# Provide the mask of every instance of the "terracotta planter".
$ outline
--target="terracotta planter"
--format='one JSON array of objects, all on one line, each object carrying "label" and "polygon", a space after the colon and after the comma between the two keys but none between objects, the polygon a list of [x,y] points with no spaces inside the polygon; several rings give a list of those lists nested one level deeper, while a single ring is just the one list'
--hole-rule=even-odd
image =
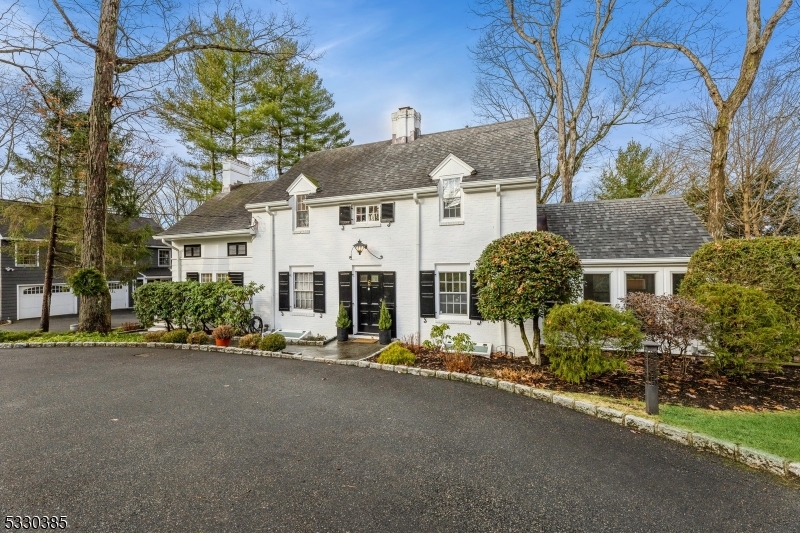
[{"label": "terracotta planter", "polygon": [[382,345],[386,345],[390,343],[391,343],[391,330],[379,330],[379,343]]},{"label": "terracotta planter", "polygon": [[226,347],[230,346],[231,340],[232,339],[215,339],[215,345],[218,346]]},{"label": "terracotta planter", "polygon": [[348,340],[349,336],[348,329],[346,328],[337,328],[337,341],[342,342],[344,342]]}]

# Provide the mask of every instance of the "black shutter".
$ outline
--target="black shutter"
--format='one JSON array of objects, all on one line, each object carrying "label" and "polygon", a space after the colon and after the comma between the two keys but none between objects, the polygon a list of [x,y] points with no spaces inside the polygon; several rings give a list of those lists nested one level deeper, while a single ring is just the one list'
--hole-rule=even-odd
[{"label": "black shutter", "polygon": [[351,211],[351,205],[345,205],[343,206],[339,206],[339,225],[350,225],[352,220]]},{"label": "black shutter", "polygon": [[476,271],[471,270],[469,274],[470,279],[469,308],[469,318],[472,320],[484,320],[478,309],[477,302],[478,304],[478,291],[476,285],[474,273]]},{"label": "black shutter", "polygon": [[349,271],[343,271],[338,273],[339,291],[339,300],[346,310],[351,321],[351,325],[348,329],[349,334],[353,332],[352,319],[353,321],[352,304],[352,273]]},{"label": "black shutter", "polygon": [[392,321],[391,331],[393,338],[396,338],[397,329],[396,308],[396,272],[382,272],[383,282],[383,299],[390,314]]},{"label": "black shutter", "polygon": [[291,311],[290,302],[290,272],[279,272],[278,287],[279,307],[279,311]]},{"label": "black shutter", "polygon": [[195,272],[187,272],[186,275],[186,280],[188,281],[192,281],[199,282],[199,273]]},{"label": "black shutter", "polygon": [[424,318],[432,317],[436,317],[435,308],[435,271],[420,271],[420,316]]},{"label": "black shutter", "polygon": [[244,286],[243,273],[241,272],[228,272],[228,278],[231,283],[236,286]]},{"label": "black shutter", "polygon": [[381,217],[380,221],[383,223],[389,223],[394,222],[394,203],[381,203]]},{"label": "black shutter", "polygon": [[326,313],[325,298],[325,272],[321,271],[315,271],[313,274],[313,309],[315,313]]}]

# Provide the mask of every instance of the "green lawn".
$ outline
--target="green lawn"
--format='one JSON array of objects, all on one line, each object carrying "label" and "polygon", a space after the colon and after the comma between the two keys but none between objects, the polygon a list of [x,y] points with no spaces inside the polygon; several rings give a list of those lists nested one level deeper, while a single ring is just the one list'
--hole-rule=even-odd
[{"label": "green lawn", "polygon": [[142,336],[138,334],[127,334],[114,331],[108,334],[69,332],[54,332],[44,333],[37,331],[8,331],[0,330],[0,343],[27,342],[142,342]]},{"label": "green lawn", "polygon": [[659,419],[665,423],[766,452],[771,453],[795,461],[800,461],[800,411],[783,412],[758,412],[754,413],[729,411],[721,412],[702,409],[669,405],[661,405]]}]

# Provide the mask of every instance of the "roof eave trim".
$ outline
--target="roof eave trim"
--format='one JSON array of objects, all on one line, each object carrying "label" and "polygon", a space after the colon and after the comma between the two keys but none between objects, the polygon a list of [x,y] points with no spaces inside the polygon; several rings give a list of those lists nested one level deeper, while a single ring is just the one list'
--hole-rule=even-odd
[{"label": "roof eave trim", "polygon": [[438,195],[438,186],[426,186],[417,188],[364,193],[321,198],[306,198],[306,204],[310,206],[321,206],[339,204],[349,202],[357,202],[371,200],[412,198],[415,193],[421,197]]},{"label": "roof eave trim", "polygon": [[537,180],[534,176],[525,176],[527,177],[504,178],[481,180],[461,183],[461,188],[466,192],[475,192],[494,191],[499,184],[503,190],[532,188],[536,188]]},{"label": "roof eave trim", "polygon": [[154,238],[158,238],[164,240],[187,239],[206,238],[229,236],[250,236],[251,234],[249,228],[245,228],[241,229],[209,232],[202,232],[179,234],[159,234],[154,236]]},{"label": "roof eave trim", "polygon": [[657,258],[603,258],[581,259],[581,263],[585,266],[630,266],[635,265],[652,266],[663,265],[667,266],[674,265],[687,265],[691,257],[659,257]]}]

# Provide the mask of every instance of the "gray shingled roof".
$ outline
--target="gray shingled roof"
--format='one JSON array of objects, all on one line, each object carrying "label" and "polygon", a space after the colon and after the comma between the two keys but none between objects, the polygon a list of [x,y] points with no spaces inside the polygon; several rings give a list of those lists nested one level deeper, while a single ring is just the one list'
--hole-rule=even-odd
[{"label": "gray shingled roof", "polygon": [[300,173],[319,182],[320,190],[308,198],[321,198],[342,196],[367,192],[382,192],[430,186],[434,184],[428,175],[451,153],[476,170],[475,174],[463,180],[470,181],[535,176],[532,128],[529,118],[500,123],[423,135],[409,144],[392,144],[386,141],[311,153],[276,180],[274,186],[264,189],[252,203],[276,201],[289,199],[286,191]]},{"label": "gray shingled roof", "polygon": [[538,205],[538,215],[546,214],[548,230],[564,237],[572,244],[582,259],[619,259],[689,257],[702,244],[712,239],[697,216],[691,210],[682,198],[671,196],[657,196],[646,198]]},{"label": "gray shingled roof", "polygon": [[253,198],[277,182],[271,182],[259,182],[240,185],[233,188],[230,192],[217,194],[165,231],[160,234],[164,236],[173,235],[246,229],[251,225],[251,214],[245,209],[245,205],[253,202]]},{"label": "gray shingled roof", "polygon": [[249,228],[251,217],[244,206],[249,203],[255,203],[288,200],[287,190],[300,173],[319,182],[320,190],[308,198],[323,198],[371,192],[384,192],[435,185],[428,175],[451,153],[475,169],[476,173],[463,181],[535,176],[532,130],[530,120],[521,119],[508,122],[429,134],[407,144],[392,144],[386,141],[310,153],[275,181],[242,185],[227,193],[218,194],[161,234],[165,236],[171,235],[242,229]]}]

